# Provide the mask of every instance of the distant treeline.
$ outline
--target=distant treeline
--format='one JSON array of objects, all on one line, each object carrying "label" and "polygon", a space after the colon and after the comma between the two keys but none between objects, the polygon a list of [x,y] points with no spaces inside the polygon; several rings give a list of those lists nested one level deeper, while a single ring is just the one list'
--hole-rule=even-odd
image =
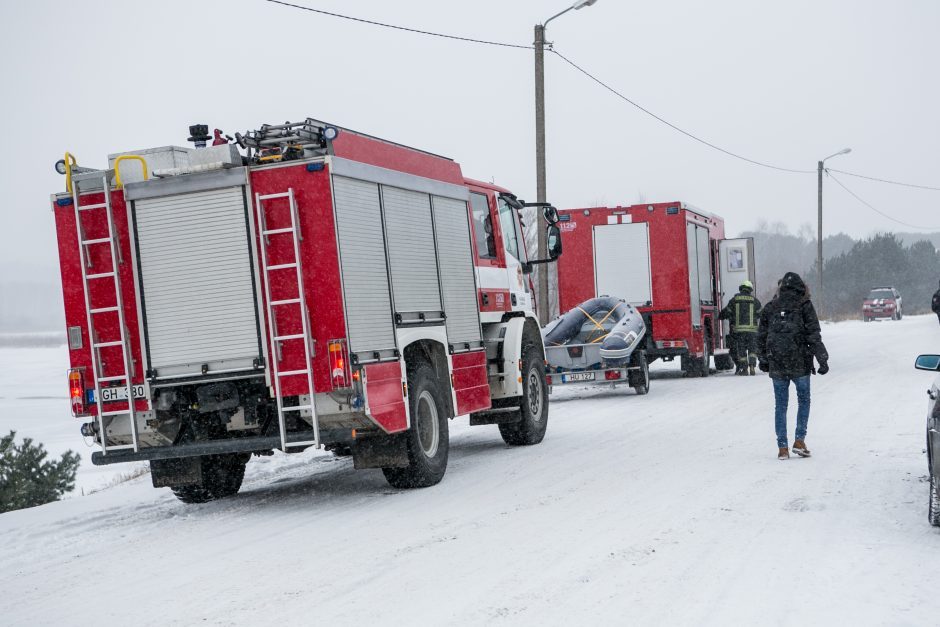
[{"label": "distant treeline", "polygon": [[[824,239],[823,296],[821,307],[827,317],[843,317],[860,315],[861,302],[873,286],[894,286],[902,293],[905,314],[929,313],[931,296],[938,288],[940,277],[940,257],[935,242],[940,242],[937,234],[928,234],[919,239],[910,234],[879,234],[864,240],[856,240],[842,233]],[[784,225],[761,223],[756,230],[742,233],[741,237],[754,237],[758,295],[765,301],[772,297],[778,279],[787,271],[794,271],[802,274],[813,292],[817,287],[816,242],[810,227],[804,225],[796,235],[790,233]],[[813,299],[818,302],[818,294]]]}]

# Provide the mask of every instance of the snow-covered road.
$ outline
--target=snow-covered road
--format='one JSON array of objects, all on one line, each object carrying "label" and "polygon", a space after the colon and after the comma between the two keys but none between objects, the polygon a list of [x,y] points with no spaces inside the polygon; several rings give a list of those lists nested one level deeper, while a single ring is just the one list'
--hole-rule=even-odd
[{"label": "snow-covered road", "polygon": [[[670,367],[655,370],[649,396],[637,397],[628,391],[566,390],[553,396],[547,440],[532,448],[507,448],[494,427],[466,427],[464,418],[453,425],[450,467],[442,484],[422,491],[389,489],[379,471],[353,471],[350,462],[311,452],[252,460],[244,489],[236,498],[198,506],[182,505],[166,490],[152,490],[148,476],[90,495],[0,516],[0,623],[5,625],[196,624],[635,624],[643,625],[938,624],[940,612],[935,583],[940,577],[940,533],[926,522],[925,393],[931,375],[912,369],[916,354],[940,350],[940,330],[934,315],[881,323],[848,322],[824,326],[824,338],[832,355],[830,375],[813,378],[813,410],[807,439],[814,457],[777,462],[770,382],[765,376],[742,378],[726,375],[684,380]],[[43,418],[76,429],[65,412]]]}]

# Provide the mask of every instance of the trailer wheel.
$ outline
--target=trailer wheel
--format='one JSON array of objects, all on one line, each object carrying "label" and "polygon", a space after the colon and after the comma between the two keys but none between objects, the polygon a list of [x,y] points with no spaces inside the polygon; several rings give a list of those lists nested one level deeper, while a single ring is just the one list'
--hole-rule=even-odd
[{"label": "trailer wheel", "polygon": [[498,424],[500,434],[506,444],[514,446],[539,444],[543,439],[547,429],[548,411],[548,393],[545,375],[545,367],[541,352],[535,344],[529,343],[523,347],[522,360],[523,394],[520,398],[519,417],[517,421]]},{"label": "trailer wheel", "polygon": [[637,351],[634,355],[634,365],[641,367],[639,371],[630,371],[629,375],[629,381],[630,385],[635,391],[637,395],[644,395],[648,393],[650,381],[648,362],[644,351]]},{"label": "trailer wheel", "polygon": [[424,362],[409,371],[408,380],[411,427],[403,436],[406,440],[408,460],[408,466],[403,468],[383,468],[383,472],[388,482],[395,488],[410,488],[429,487],[440,482],[446,471],[449,449],[449,437],[447,413],[434,368]]},{"label": "trailer wheel", "polygon": [[242,484],[247,463],[251,455],[239,454],[225,454],[221,455],[202,456],[201,460],[203,485],[187,485],[171,487],[172,492],[181,502],[191,504],[206,502],[235,495],[239,490]]}]

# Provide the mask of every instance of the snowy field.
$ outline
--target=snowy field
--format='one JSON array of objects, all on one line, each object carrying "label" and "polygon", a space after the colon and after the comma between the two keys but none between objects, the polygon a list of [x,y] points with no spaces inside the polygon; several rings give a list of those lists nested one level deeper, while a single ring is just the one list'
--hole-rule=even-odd
[{"label": "snowy field", "polygon": [[[824,324],[824,338],[832,355],[830,375],[813,378],[813,409],[807,441],[814,457],[777,461],[770,382],[765,376],[741,378],[726,374],[686,381],[669,365],[655,371],[649,396],[637,397],[627,390],[566,390],[553,395],[547,440],[532,448],[506,448],[495,428],[453,423],[450,467],[442,484],[422,491],[389,489],[379,471],[353,471],[350,462],[311,452],[252,460],[242,493],[228,500],[197,506],[179,504],[166,489],[153,490],[147,475],[95,493],[0,517],[0,622],[4,625],[376,624],[673,625],[927,625],[940,623],[940,532],[926,523],[925,393],[932,375],[912,369],[917,353],[940,351],[940,328],[934,315],[893,322]],[[0,430],[14,429],[44,442],[52,452],[72,448],[88,456],[66,403],[64,348],[0,349]],[[97,469],[84,464],[79,483],[87,490],[105,484],[127,467]]]}]

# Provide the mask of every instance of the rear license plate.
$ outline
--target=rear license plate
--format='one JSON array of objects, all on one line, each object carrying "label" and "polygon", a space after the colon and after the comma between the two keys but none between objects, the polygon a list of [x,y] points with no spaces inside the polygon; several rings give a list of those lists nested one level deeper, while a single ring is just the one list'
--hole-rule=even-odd
[{"label": "rear license plate", "polygon": [[[127,389],[124,385],[120,387],[102,388],[101,390],[102,402],[111,402],[127,400]],[[144,385],[133,385],[133,392],[134,398],[144,398]],[[95,402],[95,390],[88,390],[88,394],[90,402]]]},{"label": "rear license plate", "polygon": [[562,377],[564,383],[573,382],[587,381],[591,381],[595,380],[595,373],[591,372],[586,372],[584,373],[576,373],[564,375]]}]

